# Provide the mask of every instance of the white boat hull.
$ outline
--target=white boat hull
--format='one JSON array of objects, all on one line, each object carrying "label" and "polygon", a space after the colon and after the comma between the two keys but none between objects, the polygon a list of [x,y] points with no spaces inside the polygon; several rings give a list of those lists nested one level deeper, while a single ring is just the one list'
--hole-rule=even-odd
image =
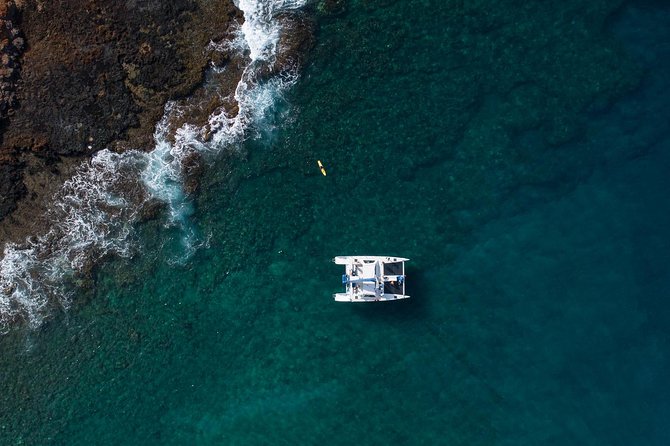
[{"label": "white boat hull", "polygon": [[334,300],[340,302],[371,302],[392,301],[409,298],[405,291],[405,273],[404,262],[410,260],[406,258],[386,256],[338,256],[333,259],[334,263],[345,266],[345,273],[342,277],[342,282],[345,287],[345,293],[337,293],[333,295]]},{"label": "white boat hull", "polygon": [[406,299],[411,296],[408,295],[382,294],[378,299],[375,295],[369,296],[353,296],[347,293],[337,293],[333,295],[334,300],[338,302],[373,302],[392,301],[402,299]]}]

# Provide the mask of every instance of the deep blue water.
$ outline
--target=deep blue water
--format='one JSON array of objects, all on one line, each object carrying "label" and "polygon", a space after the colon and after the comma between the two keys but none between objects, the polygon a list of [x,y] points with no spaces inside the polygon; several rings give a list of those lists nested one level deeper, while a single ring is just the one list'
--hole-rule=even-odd
[{"label": "deep blue water", "polygon": [[[129,261],[110,261],[99,272],[94,286],[74,309],[35,332],[12,333],[1,340],[0,443],[9,445],[150,444],[379,444],[518,445],[522,444],[665,445],[670,442],[669,338],[670,240],[670,134],[668,130],[670,95],[670,7],[666,2],[561,2],[468,2],[353,0],[338,11],[313,10],[319,26],[309,65],[283,104],[275,133],[247,141],[244,158],[220,160],[207,169],[192,223],[209,243],[184,264],[170,260],[180,257],[179,235],[154,221],[138,228],[144,252]],[[331,302],[341,273],[329,259],[352,252],[409,256],[409,301],[361,307]],[[324,160],[329,176],[321,177],[315,159]]]}]

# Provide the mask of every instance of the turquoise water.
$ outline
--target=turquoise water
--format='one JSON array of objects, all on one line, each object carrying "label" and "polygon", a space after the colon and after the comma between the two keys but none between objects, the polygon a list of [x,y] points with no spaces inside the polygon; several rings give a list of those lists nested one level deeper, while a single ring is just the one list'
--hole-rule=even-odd
[{"label": "turquoise water", "polygon": [[[313,11],[320,25],[310,64],[279,110],[275,132],[249,141],[239,156],[222,158],[207,169],[192,221],[204,245],[185,262],[180,231],[153,221],[138,229],[142,253],[131,260],[107,262],[74,308],[36,332],[16,332],[0,339],[0,440],[6,445],[171,444],[219,445],[312,444],[395,444],[502,445],[513,444],[666,445],[670,439],[668,332],[670,309],[664,300],[670,287],[669,186],[668,82],[670,71],[670,9],[661,3],[580,2],[555,4],[517,2],[403,2],[349,1],[340,12]],[[355,306],[333,303],[330,294],[339,290],[341,272],[329,260],[349,252],[410,256],[408,283],[411,300],[384,305]],[[318,173],[316,158],[324,161],[329,176]]]}]

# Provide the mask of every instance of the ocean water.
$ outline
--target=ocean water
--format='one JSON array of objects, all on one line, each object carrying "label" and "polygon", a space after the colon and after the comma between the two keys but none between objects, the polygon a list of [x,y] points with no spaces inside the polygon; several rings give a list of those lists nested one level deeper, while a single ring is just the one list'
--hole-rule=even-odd
[{"label": "ocean water", "polygon": [[[300,78],[254,120],[243,147],[230,156],[211,156],[199,194],[176,226],[168,208],[164,218],[135,226],[136,255],[109,260],[97,269],[94,281],[77,287],[72,306],[37,328],[16,329],[0,339],[0,445],[170,444],[217,445],[315,444],[484,445],[586,444],[591,445],[666,445],[670,440],[669,340],[670,226],[670,138],[667,107],[670,97],[670,6],[665,2],[480,2],[353,0],[328,13],[319,2],[306,7],[318,22],[316,45]],[[340,289],[340,272],[330,258],[354,252],[408,256],[409,301],[360,306],[333,303],[330,295]],[[190,236],[198,238],[193,254],[183,241]],[[315,160],[323,160],[329,176],[320,175]]]}]

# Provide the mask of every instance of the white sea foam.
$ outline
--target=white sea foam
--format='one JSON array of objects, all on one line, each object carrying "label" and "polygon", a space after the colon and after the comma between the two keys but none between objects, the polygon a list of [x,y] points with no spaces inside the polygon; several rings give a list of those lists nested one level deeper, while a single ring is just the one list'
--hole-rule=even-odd
[{"label": "white sea foam", "polygon": [[[173,143],[168,139],[169,120],[182,112],[171,102],[166,105],[165,112],[154,133],[155,147],[153,151],[146,155],[145,166],[142,173],[142,178],[150,194],[154,197],[168,204],[170,212],[170,222],[181,222],[192,211],[184,197],[184,193],[182,185],[182,163],[187,154],[188,144],[177,142]],[[194,137],[193,142],[197,142]]]},{"label": "white sea foam", "polygon": [[277,45],[281,29],[275,18],[278,13],[301,8],[306,4],[306,0],[276,0],[272,1],[254,0],[238,0],[237,5],[239,9],[243,11],[245,20],[241,28],[252,62],[259,60],[270,61],[277,55]]},{"label": "white sea foam", "polygon": [[136,162],[138,154],[131,152],[122,155],[103,150],[95,155],[89,162],[81,165],[71,179],[65,182],[61,189],[54,197],[54,205],[48,216],[52,226],[47,233],[29,238],[23,244],[7,243],[0,261],[0,332],[6,330],[13,320],[23,320],[33,327],[38,326],[48,311],[49,305],[58,305],[66,309],[70,302],[70,295],[64,281],[84,271],[96,261],[109,254],[124,256],[130,255],[130,236],[133,223],[137,220],[138,203],[131,203],[129,196],[123,197],[123,191],[132,188],[132,178],[137,176]]},{"label": "white sea foam", "polygon": [[92,259],[94,261],[110,252],[124,256],[128,255],[128,239],[132,229],[132,223],[137,220],[138,202],[132,203],[132,198],[127,196],[126,189],[132,188],[132,180],[137,174],[137,161],[140,157],[136,151],[119,154],[104,150],[99,152],[70,179],[56,195],[52,221],[57,222],[56,228],[61,232],[53,235],[59,237],[59,244],[65,248],[68,255],[67,259],[72,270],[80,270]]},{"label": "white sea foam", "polygon": [[285,90],[295,83],[297,74],[288,70],[277,76],[258,81],[257,70],[275,61],[282,26],[276,18],[277,14],[304,6],[307,0],[239,0],[237,4],[244,14],[245,20],[232,42],[216,45],[210,43],[210,49],[228,51],[232,49],[248,56],[248,63],[234,93],[239,112],[231,117],[222,109],[210,116],[208,126],[211,132],[209,142],[204,142],[205,129],[184,123],[170,138],[168,123],[184,111],[174,103],[167,104],[163,118],[158,124],[154,135],[155,149],[149,153],[131,151],[119,154],[106,150],[98,152],[89,162],[82,164],[73,176],[54,197],[54,204],[49,216],[52,223],[48,233],[31,237],[21,244],[7,243],[0,261],[0,332],[6,331],[14,321],[22,321],[33,327],[38,327],[54,306],[68,307],[71,300],[70,289],[65,283],[83,273],[95,262],[107,255],[130,256],[132,252],[132,232],[147,195],[168,204],[168,222],[184,227],[187,253],[210,241],[201,242],[195,239],[195,233],[187,227],[187,218],[193,210],[184,190],[184,162],[190,155],[210,156],[239,143],[249,136],[262,133],[263,126],[271,126],[270,112]]},{"label": "white sea foam", "polygon": [[[289,70],[261,82],[257,81],[257,71],[265,64],[274,62],[278,49],[278,43],[282,24],[275,19],[278,13],[299,9],[306,4],[306,0],[239,0],[236,4],[244,14],[245,21],[235,34],[235,38],[231,41],[216,44],[212,42],[208,45],[209,50],[225,51],[235,51],[242,54],[248,54],[249,61],[234,92],[234,98],[238,106],[238,112],[233,116],[229,115],[223,107],[209,116],[208,125],[212,135],[208,142],[203,141],[204,130],[187,123],[177,130],[172,142],[168,137],[169,122],[176,115],[183,113],[173,102],[166,106],[164,116],[155,133],[156,148],[150,154],[143,178],[152,195],[168,204],[170,208],[170,222],[184,226],[192,209],[182,187],[183,176],[182,169],[183,162],[193,151],[203,155],[219,152],[239,143],[248,136],[262,134],[272,127],[273,123],[268,113],[282,97],[283,92],[297,81],[297,73]],[[192,235],[187,228],[187,234]]]},{"label": "white sea foam", "polygon": [[272,124],[267,119],[267,114],[281,97],[284,91],[293,85],[297,79],[297,72],[287,71],[262,82],[257,81],[257,71],[264,65],[271,64],[275,61],[281,29],[281,23],[275,19],[278,13],[299,9],[306,4],[306,0],[277,0],[273,1],[251,0],[239,0],[237,4],[244,14],[245,20],[234,42],[236,50],[249,53],[250,62],[245,69],[235,91],[234,97],[239,109],[238,114],[232,118],[223,109],[209,117],[209,126],[215,131],[213,141],[218,146],[228,144],[245,136],[251,127],[258,130],[263,124]]}]

